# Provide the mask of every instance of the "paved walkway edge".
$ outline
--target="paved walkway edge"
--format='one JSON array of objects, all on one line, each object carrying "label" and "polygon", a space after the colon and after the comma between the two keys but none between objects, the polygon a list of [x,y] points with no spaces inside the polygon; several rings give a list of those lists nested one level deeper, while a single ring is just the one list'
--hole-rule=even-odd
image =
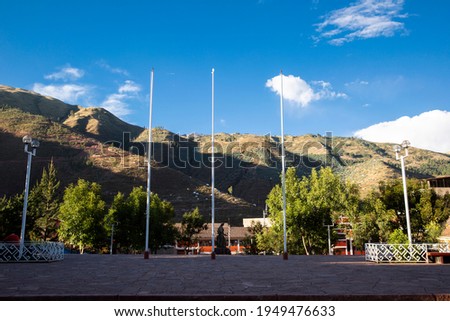
[{"label": "paved walkway edge", "polygon": [[0,296],[0,301],[450,301],[450,294],[426,294],[416,295],[411,295],[147,295],[143,296],[123,295],[57,295],[19,296]]}]

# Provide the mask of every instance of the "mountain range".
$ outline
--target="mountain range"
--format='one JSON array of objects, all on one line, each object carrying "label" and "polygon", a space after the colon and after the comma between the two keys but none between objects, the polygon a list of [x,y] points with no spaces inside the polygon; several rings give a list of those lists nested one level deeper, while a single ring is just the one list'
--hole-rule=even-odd
[{"label": "mountain range", "polygon": [[[32,183],[40,177],[42,170],[52,159],[57,169],[59,178],[65,186],[81,178],[100,183],[105,199],[111,200],[118,191],[127,193],[135,186],[145,186],[147,174],[148,129],[125,122],[103,108],[69,105],[57,99],[26,90],[0,85],[0,196],[23,192],[27,157],[23,151],[22,136],[29,134],[41,142],[32,166]],[[272,187],[280,181],[281,161],[280,137],[233,133],[220,133],[215,135],[215,175],[216,221],[228,221],[234,225],[242,225],[242,218],[262,216],[266,197]],[[152,128],[152,190],[174,205],[177,220],[181,219],[182,214],[198,206],[204,216],[209,217],[211,189],[211,136],[202,134],[176,134],[163,128]],[[367,195],[380,181],[400,178],[400,162],[396,160],[392,143],[374,143],[352,137],[333,137],[326,133],[322,135],[285,136],[287,166],[295,166],[299,175],[308,175],[312,169],[322,166],[332,166],[335,171],[344,178],[360,185],[362,195]],[[410,147],[406,165],[407,176],[421,179],[439,175],[450,175],[450,155]]]}]

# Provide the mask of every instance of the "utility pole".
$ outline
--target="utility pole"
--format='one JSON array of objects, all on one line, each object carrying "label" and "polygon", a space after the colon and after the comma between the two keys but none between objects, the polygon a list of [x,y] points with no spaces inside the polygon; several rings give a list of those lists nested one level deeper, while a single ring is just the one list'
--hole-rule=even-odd
[{"label": "utility pole", "polygon": [[282,171],[282,188],[283,210],[283,238],[284,242],[283,253],[283,260],[287,260],[288,258],[287,246],[286,223],[286,186],[285,163],[285,157],[284,134],[284,121],[283,98],[283,75],[281,70],[280,73],[280,85],[281,83],[280,97],[281,131],[281,149]]}]

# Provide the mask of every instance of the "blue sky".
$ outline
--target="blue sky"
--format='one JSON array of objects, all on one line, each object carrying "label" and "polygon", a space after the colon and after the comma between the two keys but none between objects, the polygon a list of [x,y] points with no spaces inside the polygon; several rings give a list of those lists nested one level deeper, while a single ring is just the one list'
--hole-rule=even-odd
[{"label": "blue sky", "polygon": [[279,135],[279,71],[284,70],[285,133],[293,135],[332,133],[339,136],[357,135],[373,141],[399,142],[408,138],[414,146],[445,152],[450,152],[450,19],[450,2],[446,0],[363,0],[347,1],[325,0],[255,0],[191,1],[187,0],[143,1],[3,1],[0,25],[0,84],[23,88],[54,96],[68,103],[104,107],[126,121],[147,127],[150,69],[155,67],[154,104],[154,124],[179,133],[210,133],[211,81],[211,68],[215,68],[216,131]]}]

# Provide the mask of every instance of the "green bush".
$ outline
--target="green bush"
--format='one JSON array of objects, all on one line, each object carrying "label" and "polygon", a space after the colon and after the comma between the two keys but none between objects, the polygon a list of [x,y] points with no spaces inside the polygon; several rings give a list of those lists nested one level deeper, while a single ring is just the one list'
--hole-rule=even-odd
[{"label": "green bush", "polygon": [[408,238],[406,234],[400,229],[396,229],[389,235],[388,239],[388,243],[391,244],[408,244]]}]

